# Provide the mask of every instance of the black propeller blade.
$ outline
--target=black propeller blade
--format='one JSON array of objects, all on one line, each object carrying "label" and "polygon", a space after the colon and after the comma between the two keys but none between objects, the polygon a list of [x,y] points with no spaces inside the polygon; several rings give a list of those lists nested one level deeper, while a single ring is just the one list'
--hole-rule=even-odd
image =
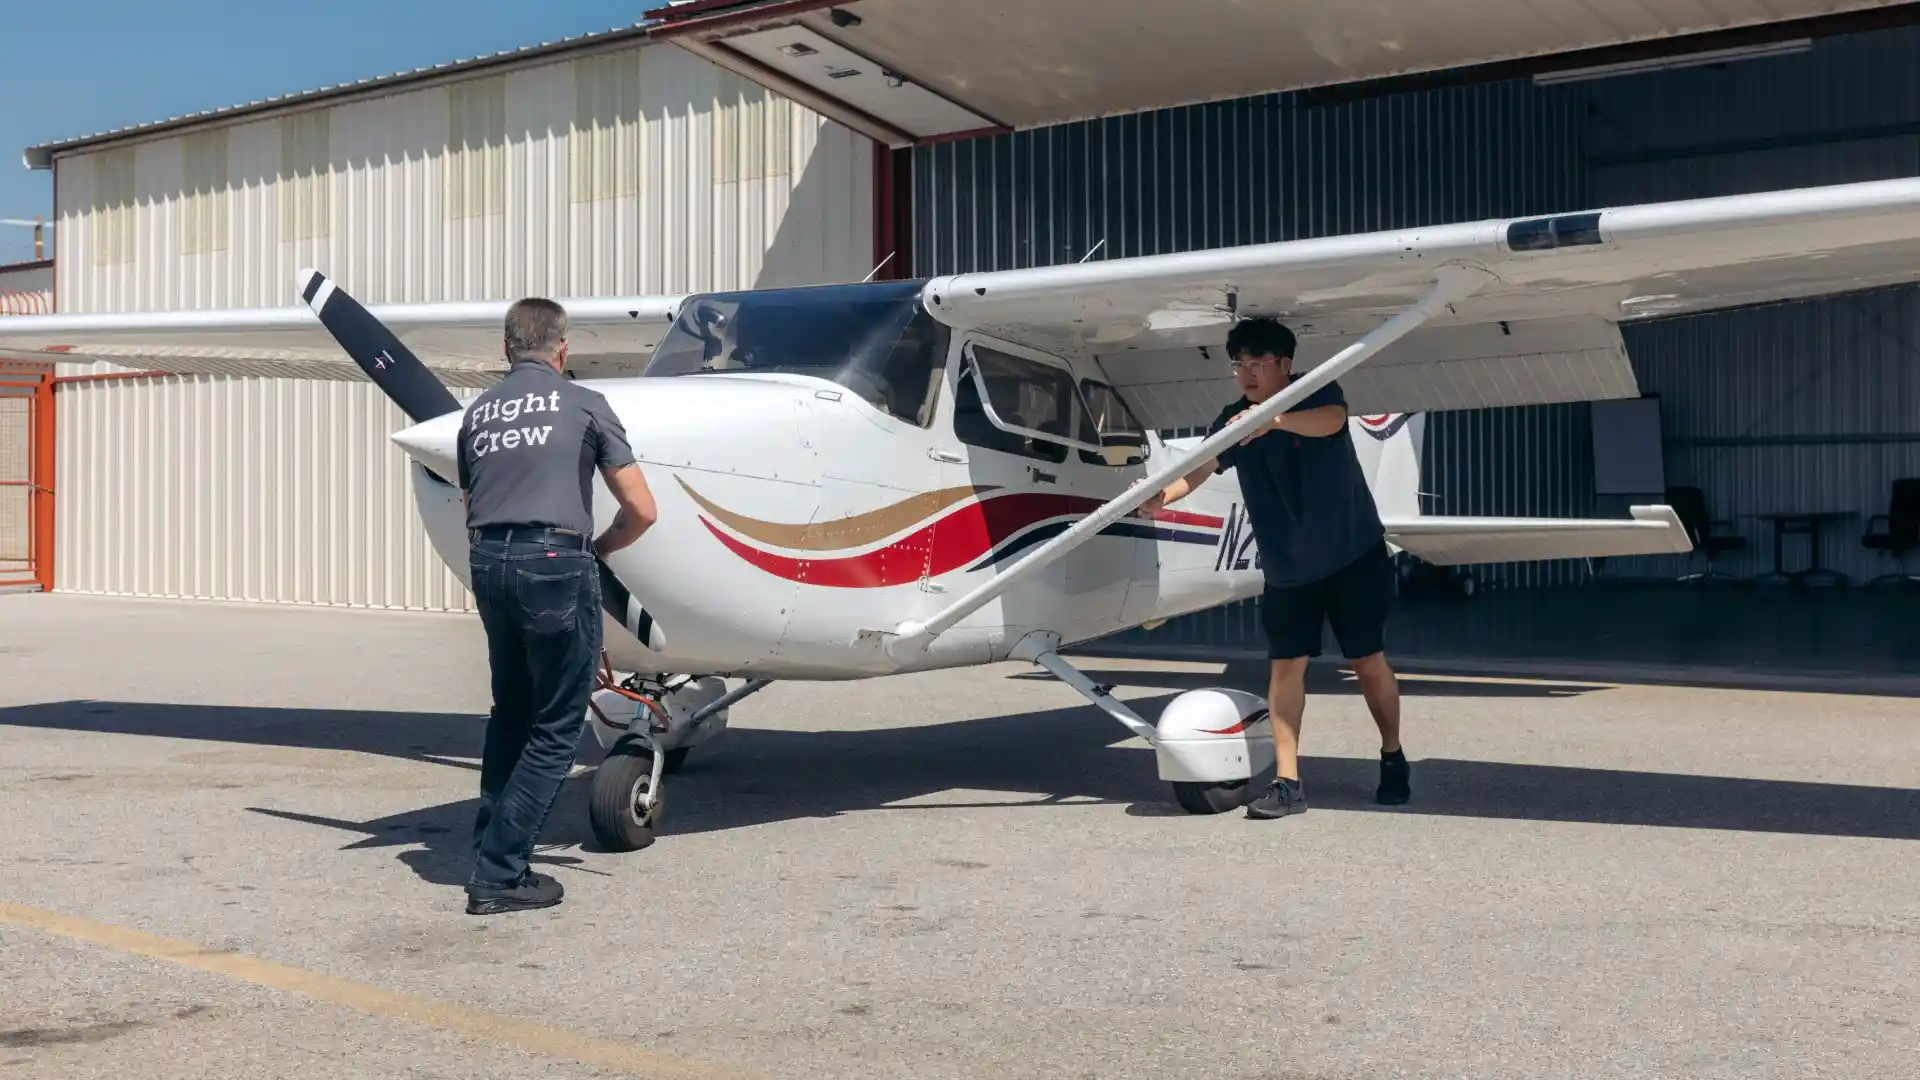
[{"label": "black propeller blade", "polygon": [[441,381],[385,326],[352,297],[317,270],[308,269],[300,272],[302,297],[336,341],[380,389],[416,423],[459,410],[461,406]]}]

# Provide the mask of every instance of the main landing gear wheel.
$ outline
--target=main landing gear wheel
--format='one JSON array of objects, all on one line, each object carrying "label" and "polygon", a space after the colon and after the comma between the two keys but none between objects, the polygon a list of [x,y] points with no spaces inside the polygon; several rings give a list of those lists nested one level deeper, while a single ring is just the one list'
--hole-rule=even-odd
[{"label": "main landing gear wheel", "polygon": [[1214,815],[1229,812],[1244,805],[1249,781],[1239,780],[1222,783],[1208,783],[1177,781],[1171,783],[1177,803],[1190,815]]},{"label": "main landing gear wheel", "polygon": [[1046,645],[1058,639],[1046,634],[1036,641],[1030,658],[1154,748],[1160,778],[1169,783],[1179,806],[1191,815],[1219,815],[1245,805],[1251,784],[1276,764],[1266,700],[1263,696],[1232,688],[1209,688],[1184,691],[1165,707],[1156,725],[1149,725],[1128,706],[1111,695],[1111,687],[1096,685]]},{"label": "main landing gear wheel", "polygon": [[[599,766],[593,782],[589,807],[590,823],[596,840],[609,851],[624,852],[642,849],[652,844],[655,838],[654,828],[662,808],[662,801],[653,790],[654,754],[645,739],[630,734],[619,740],[610,750]],[[676,766],[675,753],[684,759],[685,750],[669,751],[663,766]]]}]

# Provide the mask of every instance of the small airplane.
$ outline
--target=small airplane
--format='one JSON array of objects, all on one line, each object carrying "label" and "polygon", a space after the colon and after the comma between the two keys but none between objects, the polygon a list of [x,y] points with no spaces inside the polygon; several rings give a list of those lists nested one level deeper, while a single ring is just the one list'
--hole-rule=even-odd
[{"label": "small airplane", "polygon": [[[1626,520],[1432,517],[1418,503],[1420,413],[1442,410],[1637,396],[1620,324],[1920,280],[1920,180],[1894,180],[935,278],[689,295],[563,298],[571,323],[569,375],[598,389],[622,418],[661,509],[658,525],[602,565],[607,638],[591,726],[608,753],[594,781],[591,818],[599,840],[618,851],[651,844],[666,772],[726,727],[728,708],[774,680],[847,680],[1016,660],[1044,668],[1154,748],[1160,776],[1189,813],[1225,812],[1273,758],[1264,700],[1232,689],[1187,691],[1150,723],[1061,658],[1075,644],[1257,595],[1263,581],[1233,475],[1217,476],[1173,508],[1142,515],[1147,496],[1331,380],[1339,379],[1355,414],[1349,422],[1394,548],[1438,565],[1688,552],[1688,535],[1670,507],[1636,506]],[[0,353],[31,359],[90,357],[162,371],[289,375],[344,372],[343,351],[409,418],[391,437],[408,455],[417,509],[436,552],[464,581],[467,563],[455,444],[464,409],[447,384],[484,385],[501,373],[502,301],[362,306],[320,271],[298,272],[299,303],[282,308],[22,317],[0,324]],[[1300,336],[1296,383],[1208,438],[1162,438],[1159,431],[1202,427],[1237,394],[1221,344],[1235,319],[1258,314],[1280,317]],[[523,419],[522,438],[540,438],[537,403],[504,403]],[[615,504],[598,484],[595,513],[604,527]]]}]

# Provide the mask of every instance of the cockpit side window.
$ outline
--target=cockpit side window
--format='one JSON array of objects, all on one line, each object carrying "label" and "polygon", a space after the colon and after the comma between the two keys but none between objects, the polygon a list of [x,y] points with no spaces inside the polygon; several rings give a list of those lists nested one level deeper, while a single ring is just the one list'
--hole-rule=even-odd
[{"label": "cockpit side window", "polygon": [[[1068,449],[1064,445],[1003,430],[989,418],[970,369],[964,369],[957,385],[954,422],[955,435],[963,444],[1053,463],[1064,462]],[[993,385],[993,376],[988,376],[989,386]]]},{"label": "cockpit side window", "polygon": [[[1070,371],[1061,366],[1017,355],[974,342],[966,347],[966,363],[959,378],[955,421],[957,437],[969,444],[1057,463],[1065,460],[1073,442],[1088,446],[1099,446],[1099,435]],[[982,384],[987,401],[980,400]]]}]

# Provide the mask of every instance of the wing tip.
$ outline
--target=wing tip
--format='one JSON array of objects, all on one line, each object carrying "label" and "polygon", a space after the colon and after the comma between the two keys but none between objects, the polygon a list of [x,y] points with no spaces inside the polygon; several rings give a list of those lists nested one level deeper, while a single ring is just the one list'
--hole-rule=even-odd
[{"label": "wing tip", "polygon": [[1629,511],[1634,519],[1644,524],[1662,526],[1671,540],[1668,549],[1668,553],[1683,554],[1692,552],[1693,546],[1684,524],[1673,507],[1663,504],[1630,506]]}]

